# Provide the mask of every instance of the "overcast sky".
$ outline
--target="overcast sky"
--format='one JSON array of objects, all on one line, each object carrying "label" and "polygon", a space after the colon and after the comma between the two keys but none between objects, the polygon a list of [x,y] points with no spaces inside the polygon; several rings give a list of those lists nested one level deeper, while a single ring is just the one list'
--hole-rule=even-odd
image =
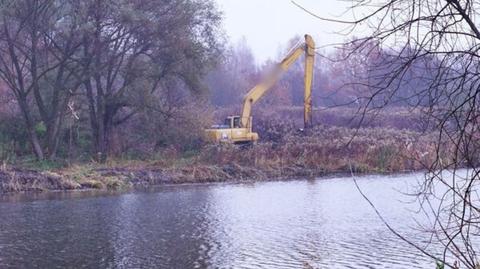
[{"label": "overcast sky", "polygon": [[[322,21],[306,13],[297,7],[289,0],[217,0],[220,9],[224,12],[224,27],[233,44],[244,37],[250,47],[251,47],[258,62],[262,62],[268,58],[277,59],[279,46],[286,43],[290,39],[296,35],[302,36],[306,33],[311,34],[314,38],[319,46],[343,41],[345,37],[335,33],[344,30],[345,26],[340,24]],[[313,12],[323,17],[337,17],[347,10],[345,1],[333,0],[296,0],[296,2]],[[343,16],[348,19],[349,14]]]}]

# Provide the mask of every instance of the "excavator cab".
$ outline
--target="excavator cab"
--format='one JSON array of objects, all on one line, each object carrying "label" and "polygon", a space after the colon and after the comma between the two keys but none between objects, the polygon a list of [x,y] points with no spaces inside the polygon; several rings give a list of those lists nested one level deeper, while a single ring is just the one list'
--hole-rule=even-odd
[{"label": "excavator cab", "polygon": [[[206,139],[211,142],[231,143],[236,144],[245,144],[252,143],[258,140],[258,134],[253,132],[252,133],[251,125],[244,127],[241,124],[241,116],[228,116],[224,121],[222,125],[214,125],[210,128],[206,130]],[[251,123],[251,116],[249,121]]]},{"label": "excavator cab", "polygon": [[226,118],[224,122],[224,126],[229,126],[227,127],[233,129],[236,128],[241,128],[240,123],[240,116],[230,116]]},{"label": "excavator cab", "polygon": [[219,125],[213,125],[212,124],[211,129],[228,129],[241,128],[240,123],[240,116],[229,116],[224,120],[223,124]]}]

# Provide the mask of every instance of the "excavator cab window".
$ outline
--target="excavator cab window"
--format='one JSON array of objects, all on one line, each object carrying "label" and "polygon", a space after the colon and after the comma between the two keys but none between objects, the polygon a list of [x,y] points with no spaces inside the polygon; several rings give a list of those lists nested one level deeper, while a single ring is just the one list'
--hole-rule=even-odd
[{"label": "excavator cab window", "polygon": [[231,118],[226,118],[224,122],[225,129],[226,128],[232,128],[231,122]]},{"label": "excavator cab window", "polygon": [[240,128],[240,117],[235,117],[234,120],[233,128]]}]

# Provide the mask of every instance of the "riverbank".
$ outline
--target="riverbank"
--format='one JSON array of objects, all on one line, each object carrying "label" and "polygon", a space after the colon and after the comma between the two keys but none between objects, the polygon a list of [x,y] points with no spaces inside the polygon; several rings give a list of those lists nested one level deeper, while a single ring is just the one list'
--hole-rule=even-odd
[{"label": "riverbank", "polygon": [[[71,167],[63,170],[41,171],[18,168],[7,168],[0,171],[0,193],[14,193],[60,191],[91,190],[126,190],[138,187],[146,187],[175,184],[228,183],[272,181],[288,180],[296,178],[309,178],[348,174],[350,171],[341,171],[303,170],[299,172],[294,167],[286,169],[284,173],[280,173],[272,171],[262,171],[252,168],[244,167],[237,165],[184,167],[180,169],[146,167],[142,168],[127,168],[123,167],[113,168],[96,168],[88,165]],[[379,174],[373,171],[367,172],[363,171],[356,173],[365,174]],[[410,171],[397,171],[402,172],[412,172]],[[381,174],[392,174],[393,172]]]},{"label": "riverbank", "polygon": [[423,135],[415,132],[381,128],[373,128],[357,129],[352,135],[352,129],[339,127],[316,128],[308,133],[291,133],[274,142],[264,142],[248,148],[241,148],[231,145],[206,145],[199,150],[186,156],[174,150],[166,150],[152,160],[111,160],[105,164],[93,163],[77,163],[55,168],[38,168],[21,165],[4,165],[0,170],[0,193],[29,192],[60,190],[83,190],[87,189],[116,190],[128,189],[138,186],[149,186],[167,184],[260,181],[299,178],[319,177],[353,171],[362,174],[397,173],[422,170],[435,159],[434,135]]}]

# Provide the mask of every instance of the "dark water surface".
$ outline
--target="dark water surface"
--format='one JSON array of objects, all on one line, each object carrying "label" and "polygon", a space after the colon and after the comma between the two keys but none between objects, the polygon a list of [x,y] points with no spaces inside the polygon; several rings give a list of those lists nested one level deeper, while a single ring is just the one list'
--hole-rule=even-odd
[{"label": "dark water surface", "polygon": [[[95,195],[79,193],[58,194],[29,198],[18,196],[5,196],[0,199],[0,268],[228,268],[327,268],[434,268],[434,262],[400,240],[388,230],[356,188],[352,178],[339,178],[307,181],[273,182],[249,184],[160,187],[152,191],[110,195]],[[412,199],[399,192],[412,191],[422,174],[389,177],[383,176],[359,177],[358,183],[392,226],[409,239],[421,244],[425,241],[414,228],[416,219],[421,221],[422,216],[414,212],[416,205],[405,203]]]}]

